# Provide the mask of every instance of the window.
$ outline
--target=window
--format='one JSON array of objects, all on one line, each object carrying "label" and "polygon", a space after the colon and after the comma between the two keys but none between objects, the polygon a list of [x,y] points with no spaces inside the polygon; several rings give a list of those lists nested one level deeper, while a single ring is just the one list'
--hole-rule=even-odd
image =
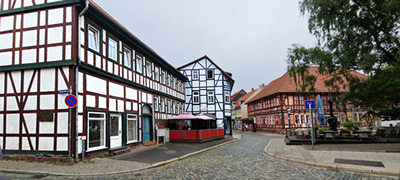
[{"label": "window", "polygon": [[146,73],[147,77],[152,78],[152,66],[150,61],[146,61]]},{"label": "window", "polygon": [[136,55],[136,71],[141,74],[143,71],[143,60],[142,56],[138,55]]},{"label": "window", "polygon": [[128,143],[133,142],[137,142],[138,140],[138,124],[137,115],[133,114],[127,114],[127,141]]},{"label": "window", "polygon": [[123,62],[125,67],[132,68],[132,66],[131,61],[132,63],[131,56],[131,51],[129,49],[125,48],[124,49],[123,58]]},{"label": "window", "polygon": [[159,103],[158,99],[160,99],[158,97],[154,97],[154,106],[153,104],[154,108],[154,111],[157,112],[159,111],[159,105],[158,101]]},{"label": "window", "polygon": [[166,84],[169,88],[171,83],[171,82],[170,78],[171,80],[171,76],[168,74],[166,77]]},{"label": "window", "polygon": [[171,113],[171,101],[169,100],[167,100],[167,113]]},{"label": "window", "polygon": [[226,91],[225,94],[225,103],[230,103],[230,92]]},{"label": "window", "polygon": [[118,60],[118,45],[117,41],[113,39],[110,36],[108,39],[108,58],[109,58],[116,61]]},{"label": "window", "polygon": [[214,70],[208,70],[207,73],[207,79],[214,79]]},{"label": "window", "polygon": [[192,73],[192,80],[199,80],[199,70],[193,70]]},{"label": "window", "polygon": [[200,103],[199,100],[199,91],[193,91],[193,104],[199,104]]},{"label": "window", "polygon": [[174,78],[173,77],[171,81],[172,85],[171,85],[173,90],[174,88],[175,90],[176,85],[175,87],[176,83],[176,79]]},{"label": "window", "polygon": [[175,108],[175,102],[173,100],[172,105],[172,114],[175,114],[176,113]]},{"label": "window", "polygon": [[165,77],[165,71],[162,71],[161,74],[161,83],[165,85],[165,79],[166,75]]},{"label": "window", "polygon": [[161,112],[165,112],[165,102],[164,98],[162,98],[160,99],[160,103],[161,109],[160,107]]},{"label": "window", "polygon": [[215,95],[214,97],[214,91],[208,91],[207,94],[207,99],[209,104],[215,103],[214,99]]},{"label": "window", "polygon": [[154,70],[154,78],[158,83],[160,80],[160,75],[159,71],[160,73],[159,67],[155,67]]},{"label": "window", "polygon": [[88,48],[89,48],[97,52],[99,52],[100,48],[100,34],[99,30],[90,25],[88,25]]},{"label": "window", "polygon": [[105,148],[105,133],[106,135],[105,128],[106,113],[93,112],[89,112],[88,115],[88,149],[89,151],[94,150]]}]

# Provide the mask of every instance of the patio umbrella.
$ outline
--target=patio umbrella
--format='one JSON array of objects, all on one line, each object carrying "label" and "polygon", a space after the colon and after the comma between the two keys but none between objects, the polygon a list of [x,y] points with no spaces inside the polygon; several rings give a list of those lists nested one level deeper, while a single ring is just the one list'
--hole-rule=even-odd
[{"label": "patio umbrella", "polygon": [[170,120],[186,120],[199,119],[199,117],[195,116],[190,113],[184,113],[176,116],[173,116],[166,119]]},{"label": "patio umbrella", "polygon": [[320,122],[320,125],[325,125],[324,120],[324,113],[322,100],[321,99],[319,94],[317,97],[317,118]]}]

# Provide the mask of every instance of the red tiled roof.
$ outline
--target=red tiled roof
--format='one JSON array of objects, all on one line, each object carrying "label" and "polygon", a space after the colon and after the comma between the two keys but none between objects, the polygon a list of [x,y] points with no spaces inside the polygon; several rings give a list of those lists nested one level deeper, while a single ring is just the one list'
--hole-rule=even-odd
[{"label": "red tiled roof", "polygon": [[[276,79],[268,84],[262,91],[252,98],[249,102],[255,101],[276,93],[282,92],[286,93],[291,92],[291,93],[295,93],[297,92],[296,85],[294,81],[294,78],[290,76],[289,72],[286,72],[285,74],[277,79]],[[321,75],[318,71],[319,67],[310,67],[309,69],[309,73],[317,78],[314,86],[316,90],[316,92],[329,92],[329,90],[325,85],[325,81],[331,78],[327,75]],[[366,78],[366,76],[362,74],[355,71],[351,71],[350,73],[361,78]],[[341,91],[345,91],[342,88]]]}]

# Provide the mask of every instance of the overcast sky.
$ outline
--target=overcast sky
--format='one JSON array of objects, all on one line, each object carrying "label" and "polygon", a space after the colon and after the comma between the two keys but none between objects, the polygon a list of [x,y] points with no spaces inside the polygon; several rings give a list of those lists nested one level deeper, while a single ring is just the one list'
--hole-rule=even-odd
[{"label": "overcast sky", "polygon": [[267,84],[284,74],[287,70],[287,50],[295,43],[304,45],[308,47],[313,46],[316,42],[315,37],[309,34],[307,22],[307,17],[300,16],[298,1],[294,0],[112,0],[93,0],[128,29],[138,38],[153,49],[173,66],[178,67],[205,55],[209,57],[225,71],[233,73],[235,84],[232,94],[243,88],[248,93],[252,87],[256,88],[261,84]]}]

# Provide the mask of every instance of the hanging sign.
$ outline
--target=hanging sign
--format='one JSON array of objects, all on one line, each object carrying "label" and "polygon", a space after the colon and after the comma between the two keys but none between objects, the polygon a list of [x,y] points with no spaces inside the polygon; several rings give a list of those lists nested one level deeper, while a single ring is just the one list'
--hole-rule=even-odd
[{"label": "hanging sign", "polygon": [[77,98],[75,97],[77,96],[72,95],[68,95],[65,99],[65,103],[68,107],[72,108],[76,107],[76,106],[78,102]]}]

